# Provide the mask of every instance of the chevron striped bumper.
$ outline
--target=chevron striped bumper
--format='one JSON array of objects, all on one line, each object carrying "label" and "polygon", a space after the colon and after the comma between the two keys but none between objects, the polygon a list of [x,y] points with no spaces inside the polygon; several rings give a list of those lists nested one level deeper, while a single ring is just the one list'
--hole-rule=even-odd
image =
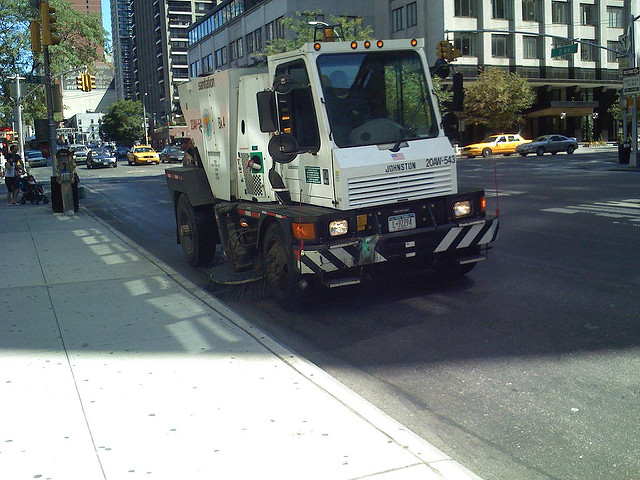
[{"label": "chevron striped bumper", "polygon": [[354,239],[330,245],[312,246],[296,252],[300,273],[305,274],[329,273],[367,265],[416,257],[424,257],[434,259],[439,256],[464,257],[471,252],[481,251],[497,238],[499,227],[498,218],[490,218],[458,225],[453,227],[420,229]]}]

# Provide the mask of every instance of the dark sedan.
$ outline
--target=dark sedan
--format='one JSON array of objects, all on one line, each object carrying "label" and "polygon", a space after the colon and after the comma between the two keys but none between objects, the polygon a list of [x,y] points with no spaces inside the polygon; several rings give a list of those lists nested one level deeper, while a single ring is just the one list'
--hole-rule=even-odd
[{"label": "dark sedan", "polygon": [[122,146],[117,146],[115,151],[116,159],[119,160],[127,160],[127,155],[130,149],[128,147],[124,146],[120,145]]},{"label": "dark sedan", "polygon": [[166,146],[159,154],[160,161],[164,163],[166,162],[170,163],[175,162],[181,163],[183,159],[184,153],[180,147],[176,146]]},{"label": "dark sedan", "polygon": [[110,149],[106,148],[98,148],[90,150],[87,156],[86,165],[88,169],[106,167],[117,167],[117,160],[114,153]]},{"label": "dark sedan", "polygon": [[560,152],[565,152],[568,154],[572,154],[578,147],[577,141],[573,138],[569,138],[565,136],[556,134],[552,134],[538,137],[529,143],[518,145],[515,152],[525,157],[528,153],[534,153],[539,156],[543,155],[545,153],[550,153],[554,155]]}]

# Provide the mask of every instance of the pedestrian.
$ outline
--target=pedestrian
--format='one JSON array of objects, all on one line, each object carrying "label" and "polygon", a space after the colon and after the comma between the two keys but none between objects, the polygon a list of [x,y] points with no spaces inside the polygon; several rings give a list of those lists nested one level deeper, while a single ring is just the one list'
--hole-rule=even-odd
[{"label": "pedestrian", "polygon": [[20,179],[16,173],[20,171],[21,165],[21,161],[20,157],[17,153],[18,148],[17,145],[11,145],[10,151],[7,155],[5,163],[5,183],[7,187],[7,205],[18,205],[17,199],[20,188],[19,184]]}]

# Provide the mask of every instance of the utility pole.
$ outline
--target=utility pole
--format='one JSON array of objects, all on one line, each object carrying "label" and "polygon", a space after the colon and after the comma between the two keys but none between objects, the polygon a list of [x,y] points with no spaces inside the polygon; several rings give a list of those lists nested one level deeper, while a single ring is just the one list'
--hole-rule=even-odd
[{"label": "utility pole", "polygon": [[21,85],[20,80],[25,79],[16,74],[15,79],[15,93],[14,116],[15,130],[18,134],[19,153],[23,160],[25,159],[24,154],[24,138],[22,116],[22,98]]}]

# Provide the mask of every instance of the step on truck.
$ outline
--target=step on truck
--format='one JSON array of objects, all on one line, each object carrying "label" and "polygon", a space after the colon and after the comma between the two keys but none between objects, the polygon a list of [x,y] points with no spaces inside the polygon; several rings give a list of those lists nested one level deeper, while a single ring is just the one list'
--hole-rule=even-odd
[{"label": "step on truck", "polygon": [[[320,286],[335,287],[359,282],[368,271],[405,263],[407,268],[426,267],[463,276],[485,257],[498,232],[498,218],[486,214],[484,190],[458,191],[455,153],[444,132],[421,39],[345,42],[312,42],[294,51],[269,56],[265,68],[232,68],[188,81],[179,87],[180,102],[193,144],[192,155],[197,165],[167,168],[165,174],[175,211],[177,240],[191,266],[212,266],[210,277],[215,283],[244,283],[264,278],[268,288],[284,308],[299,308],[309,291]],[[222,255],[215,256],[218,244]]]}]

